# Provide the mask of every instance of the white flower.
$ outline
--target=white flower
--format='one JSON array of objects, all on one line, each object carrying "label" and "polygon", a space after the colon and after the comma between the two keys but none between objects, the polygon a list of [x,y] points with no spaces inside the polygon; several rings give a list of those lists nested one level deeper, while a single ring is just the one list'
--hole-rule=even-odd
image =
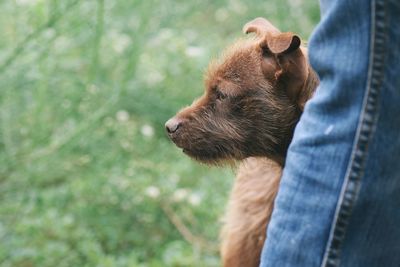
[{"label": "white flower", "polygon": [[160,195],[160,191],[158,187],[154,186],[150,186],[148,187],[147,187],[145,191],[146,195],[150,197],[150,198],[154,198],[154,199],[158,197]]},{"label": "white flower", "polygon": [[177,184],[180,180],[180,176],[178,174],[174,173],[172,173],[172,174],[168,176],[168,178],[173,184]]},{"label": "white flower", "polygon": [[199,194],[195,193],[194,193],[190,195],[188,200],[191,205],[195,206],[199,206],[202,200],[202,198]]},{"label": "white flower", "polygon": [[63,53],[71,47],[72,43],[73,43],[71,39],[65,36],[63,36],[61,35],[56,38],[53,43],[54,43],[54,47],[57,53]]},{"label": "white flower", "polygon": [[146,76],[144,77],[145,81],[148,86],[154,86],[164,81],[165,77],[166,76],[159,71],[154,69],[148,71]]},{"label": "white flower", "polygon": [[246,12],[247,8],[248,7],[241,2],[242,1],[234,0],[230,0],[229,3],[229,5],[233,11],[239,14],[242,14]]},{"label": "white flower", "polygon": [[154,129],[151,125],[147,124],[146,124],[141,127],[141,134],[146,137],[150,137],[149,138],[153,136],[154,134]]},{"label": "white flower", "polygon": [[47,39],[51,39],[52,38],[56,35],[56,31],[52,28],[49,28],[43,32],[43,36]]},{"label": "white flower", "polygon": [[160,46],[164,44],[174,36],[174,32],[172,29],[168,28],[161,28],[163,29],[159,29],[158,32],[154,37],[149,40],[148,45],[151,47]]},{"label": "white flower", "polygon": [[130,168],[132,167],[128,168],[125,172],[125,175],[129,177],[130,177],[134,176],[135,172],[134,168]]},{"label": "white flower", "polygon": [[127,151],[131,150],[132,147],[131,142],[130,142],[126,140],[122,140],[119,142],[121,147],[122,148]]},{"label": "white flower", "polygon": [[38,0],[16,0],[16,4],[20,6],[31,6],[35,5],[40,1]]},{"label": "white flower", "polygon": [[123,190],[129,187],[130,183],[130,180],[123,177],[117,177],[113,179],[112,178],[112,183],[117,187],[122,190]]},{"label": "white flower", "polygon": [[66,225],[72,225],[74,222],[74,217],[72,215],[68,214],[66,215],[62,218],[62,220],[65,226]]},{"label": "white flower", "polygon": [[199,57],[203,55],[204,53],[204,49],[200,47],[194,46],[188,46],[185,51],[185,54],[189,57]]},{"label": "white flower", "polygon": [[98,87],[94,84],[92,84],[88,86],[87,89],[89,93],[94,94],[98,92]]},{"label": "white flower", "polygon": [[189,194],[189,190],[184,188],[179,188],[181,189],[177,189],[174,193],[172,197],[172,199],[176,202],[180,202],[187,198],[188,194]]},{"label": "white flower", "polygon": [[29,133],[28,129],[24,127],[21,127],[19,130],[21,135],[25,136],[26,135]]},{"label": "white flower", "polygon": [[128,112],[124,110],[121,110],[116,113],[116,117],[117,121],[121,122],[125,122],[129,120],[129,114]]},{"label": "white flower", "polygon": [[117,52],[119,54],[123,53],[127,47],[131,44],[131,39],[128,35],[124,34],[113,34],[112,39],[112,47],[116,53]]}]

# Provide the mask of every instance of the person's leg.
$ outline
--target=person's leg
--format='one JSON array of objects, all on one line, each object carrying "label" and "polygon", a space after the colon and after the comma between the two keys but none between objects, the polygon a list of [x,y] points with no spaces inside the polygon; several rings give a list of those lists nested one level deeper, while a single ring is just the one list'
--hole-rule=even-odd
[{"label": "person's leg", "polygon": [[395,0],[354,1],[342,0],[338,1],[322,0],[322,20],[311,38],[309,45],[310,62],[319,75],[321,83],[315,95],[307,104],[303,115],[296,129],[288,154],[281,183],[263,251],[260,266],[283,267],[343,266],[348,267],[389,266],[400,266],[400,38],[400,4]]}]

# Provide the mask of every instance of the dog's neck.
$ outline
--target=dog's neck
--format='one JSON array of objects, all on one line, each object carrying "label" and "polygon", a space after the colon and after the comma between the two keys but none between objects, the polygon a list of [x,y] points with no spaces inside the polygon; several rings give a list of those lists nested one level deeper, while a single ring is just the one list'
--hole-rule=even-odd
[{"label": "dog's neck", "polygon": [[[306,103],[313,95],[317,88],[319,84],[319,79],[316,73],[311,67],[308,63],[308,74],[306,80],[305,80],[299,95],[298,101],[299,113],[299,120],[304,108],[304,107]],[[288,147],[287,147],[281,151],[277,155],[268,157],[270,159],[274,161],[283,167],[285,164],[286,156]]]}]

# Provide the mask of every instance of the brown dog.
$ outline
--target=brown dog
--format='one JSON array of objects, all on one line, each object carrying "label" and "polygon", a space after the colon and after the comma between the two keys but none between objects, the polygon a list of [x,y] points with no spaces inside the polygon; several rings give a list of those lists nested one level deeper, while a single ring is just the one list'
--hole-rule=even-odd
[{"label": "brown dog", "polygon": [[300,38],[292,33],[282,33],[268,21],[262,18],[258,18],[243,26],[246,33],[255,32],[257,38],[239,41],[226,51],[221,59],[210,64],[206,77],[204,95],[182,110],[174,117],[167,122],[165,126],[169,136],[178,147],[182,148],[184,153],[195,159],[208,164],[218,164],[229,162],[242,161],[230,199],[222,233],[222,245],[221,249],[223,265],[231,267],[238,266],[258,266],[260,254],[265,237],[265,230],[271,214],[288,146],[292,138],[293,131],[306,102],[312,95],[318,83],[318,78],[307,62],[305,48],[300,47]]}]

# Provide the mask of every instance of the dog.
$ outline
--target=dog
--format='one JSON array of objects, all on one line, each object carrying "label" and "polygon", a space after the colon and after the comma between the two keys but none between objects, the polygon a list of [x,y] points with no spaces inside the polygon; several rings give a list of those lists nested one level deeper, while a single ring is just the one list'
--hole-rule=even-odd
[{"label": "dog", "polygon": [[169,138],[191,158],[204,163],[213,165],[234,164],[239,163],[237,175],[230,198],[221,235],[221,257],[224,267],[250,267],[259,265],[262,247],[266,237],[266,230],[273,208],[273,204],[280,182],[281,172],[293,133],[307,100],[311,98],[319,82],[317,75],[310,66],[307,59],[307,49],[301,46],[301,40],[297,35],[290,32],[282,32],[264,18],[255,18],[243,27],[244,33],[255,33],[255,37],[239,40],[226,50],[220,59],[211,62],[205,76],[205,91],[203,95],[166,122],[165,127]]}]

